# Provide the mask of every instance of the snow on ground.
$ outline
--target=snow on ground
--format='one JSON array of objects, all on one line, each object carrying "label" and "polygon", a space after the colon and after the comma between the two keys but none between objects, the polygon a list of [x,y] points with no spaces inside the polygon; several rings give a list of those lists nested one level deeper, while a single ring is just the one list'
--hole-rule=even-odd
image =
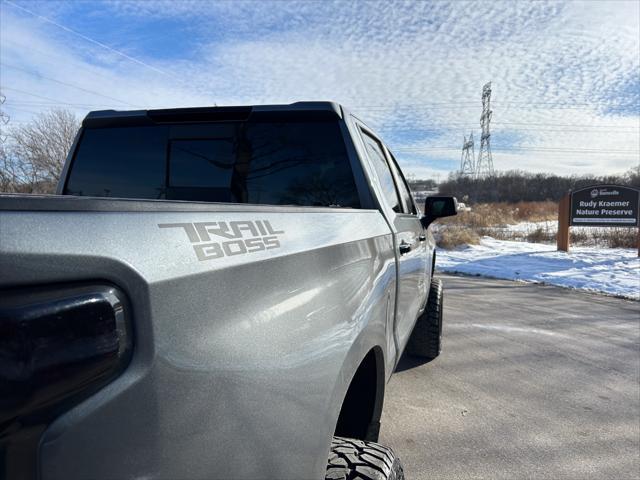
[{"label": "snow on ground", "polygon": [[[555,237],[558,225],[556,220],[549,221],[527,222],[521,222],[514,224],[508,224],[490,227],[485,227],[485,231],[491,236],[495,236],[499,238],[515,240],[525,239],[529,235],[539,231],[543,232],[550,237]],[[574,231],[580,232],[587,236],[588,239],[595,237],[593,236],[606,237],[612,231],[611,227],[574,227]],[[624,230],[625,227],[618,227]]]},{"label": "snow on ground", "polygon": [[556,251],[555,245],[499,240],[483,236],[479,245],[472,245],[450,250],[437,249],[437,267],[440,271],[484,276],[496,278],[536,282],[602,293],[640,300],[640,260],[636,249],[620,249],[589,247],[571,247],[569,253]]}]

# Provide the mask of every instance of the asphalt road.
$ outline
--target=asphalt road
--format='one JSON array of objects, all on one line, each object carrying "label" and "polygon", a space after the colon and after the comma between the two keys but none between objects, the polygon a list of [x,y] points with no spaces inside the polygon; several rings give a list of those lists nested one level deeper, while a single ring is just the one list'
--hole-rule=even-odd
[{"label": "asphalt road", "polygon": [[445,288],[444,350],[440,357],[427,364],[404,357],[387,387],[380,442],[392,446],[403,462],[408,479],[500,478],[505,479],[640,479],[640,303],[546,286],[468,277],[443,276]]}]

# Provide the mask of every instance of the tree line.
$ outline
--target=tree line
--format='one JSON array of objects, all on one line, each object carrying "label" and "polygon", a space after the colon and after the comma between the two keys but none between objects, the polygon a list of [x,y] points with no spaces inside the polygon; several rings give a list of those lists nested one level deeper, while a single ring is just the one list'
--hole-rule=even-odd
[{"label": "tree line", "polygon": [[621,175],[605,175],[561,176],[552,174],[515,171],[497,172],[494,176],[477,179],[457,174],[451,174],[448,179],[439,184],[439,193],[445,195],[454,195],[461,201],[469,203],[480,203],[503,202],[513,203],[524,201],[557,201],[569,191],[598,184],[616,184],[636,187],[640,187],[640,164]]}]

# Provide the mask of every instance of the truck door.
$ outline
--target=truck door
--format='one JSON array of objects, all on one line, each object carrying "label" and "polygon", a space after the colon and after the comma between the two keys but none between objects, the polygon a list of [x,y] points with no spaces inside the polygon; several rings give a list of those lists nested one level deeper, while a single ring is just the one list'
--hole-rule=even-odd
[{"label": "truck door", "polygon": [[369,131],[361,126],[360,131],[368,157],[377,177],[382,196],[381,203],[385,202],[385,213],[392,226],[395,242],[398,276],[394,330],[395,338],[399,351],[404,349],[412,330],[419,311],[424,303],[426,297],[427,281],[427,258],[425,233],[410,195],[399,170],[387,153],[382,143]]},{"label": "truck door", "polygon": [[423,264],[420,266],[421,272],[418,282],[419,292],[417,296],[422,298],[419,307],[420,310],[426,303],[430,284],[431,272],[431,259],[426,236],[427,233],[420,220],[421,214],[416,207],[407,182],[392,153],[386,148],[387,156],[391,170],[396,180],[396,184],[403,204],[404,214],[401,220],[405,223],[405,227],[416,233],[419,243],[415,248],[420,252],[417,256]]}]

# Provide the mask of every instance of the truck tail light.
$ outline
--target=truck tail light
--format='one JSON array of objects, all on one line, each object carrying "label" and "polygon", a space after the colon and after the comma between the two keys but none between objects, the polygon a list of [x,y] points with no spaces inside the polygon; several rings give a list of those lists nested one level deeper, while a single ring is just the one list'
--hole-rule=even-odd
[{"label": "truck tail light", "polygon": [[37,476],[37,447],[41,434],[55,418],[109,382],[123,370],[131,356],[132,338],[125,296],[117,289],[108,285],[13,289],[0,291],[0,478],[27,478]]}]

